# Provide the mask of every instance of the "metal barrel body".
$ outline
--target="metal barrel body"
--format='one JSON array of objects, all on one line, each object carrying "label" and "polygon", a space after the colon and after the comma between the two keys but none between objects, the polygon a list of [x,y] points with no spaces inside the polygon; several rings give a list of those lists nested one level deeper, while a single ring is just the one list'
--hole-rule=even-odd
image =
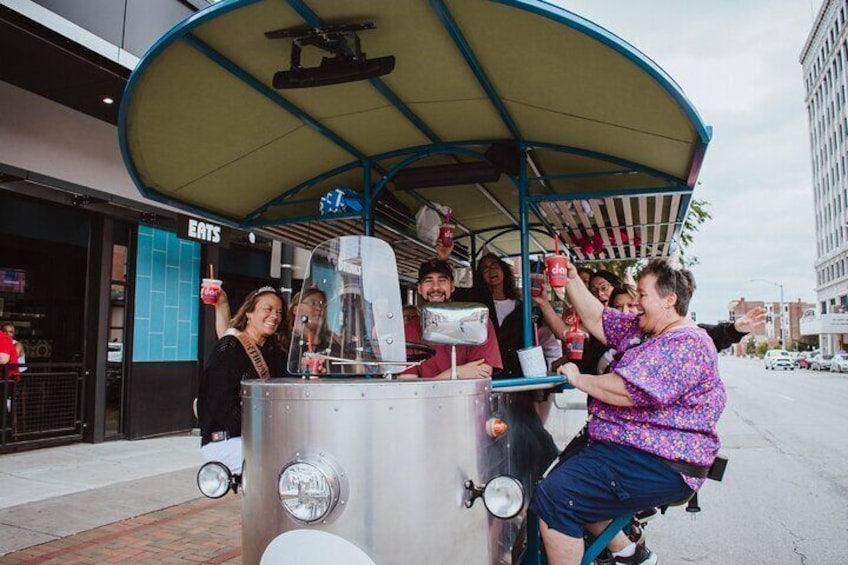
[{"label": "metal barrel body", "polygon": [[[354,557],[356,547],[374,563],[451,563],[476,564],[493,563],[498,541],[490,533],[490,517],[481,500],[466,509],[466,479],[481,485],[490,478],[498,464],[493,441],[485,430],[491,413],[489,380],[399,381],[360,379],[278,379],[243,382],[243,437],[244,447],[243,552],[244,564],[286,562],[296,550],[302,560],[310,550],[314,559],[337,559],[341,562],[369,563]],[[338,476],[339,497],[334,509],[323,519],[311,524],[298,523],[283,507],[277,488],[281,470],[291,462],[311,458],[323,460]],[[325,553],[338,545],[338,553]]]}]

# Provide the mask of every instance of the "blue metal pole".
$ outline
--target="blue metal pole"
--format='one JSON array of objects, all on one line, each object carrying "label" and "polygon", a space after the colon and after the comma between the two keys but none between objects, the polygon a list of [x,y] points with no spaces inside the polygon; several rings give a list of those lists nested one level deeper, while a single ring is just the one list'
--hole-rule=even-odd
[{"label": "blue metal pole", "polygon": [[364,232],[365,236],[373,236],[374,228],[374,217],[372,203],[371,174],[371,161],[365,161],[363,168],[363,210]]},{"label": "blue metal pole", "polygon": [[521,156],[519,166],[519,216],[521,259],[522,303],[522,313],[524,332],[524,347],[529,347],[533,345],[534,334],[531,330],[531,307],[530,279],[529,246],[528,203],[527,167],[524,144],[521,144]]}]

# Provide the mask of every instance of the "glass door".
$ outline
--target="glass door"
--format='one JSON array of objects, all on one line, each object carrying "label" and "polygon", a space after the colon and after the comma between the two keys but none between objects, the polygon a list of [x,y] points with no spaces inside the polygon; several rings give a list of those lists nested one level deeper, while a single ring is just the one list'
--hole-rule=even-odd
[{"label": "glass door", "polygon": [[117,242],[121,238],[119,232],[122,230],[116,229],[116,241],[112,247],[112,262],[111,275],[106,378],[105,439],[114,439],[124,435],[124,414],[127,367],[127,355],[125,355],[125,326],[126,322],[128,246]]}]

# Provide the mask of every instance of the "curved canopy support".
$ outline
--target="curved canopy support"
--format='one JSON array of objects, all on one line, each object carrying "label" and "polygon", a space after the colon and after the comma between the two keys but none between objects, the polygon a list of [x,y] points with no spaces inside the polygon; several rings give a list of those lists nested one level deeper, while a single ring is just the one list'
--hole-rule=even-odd
[{"label": "curved canopy support", "polygon": [[[131,177],[146,197],[231,224],[262,229],[301,246],[302,224],[317,220],[346,229],[357,220],[414,240],[414,215],[419,206],[438,204],[452,208],[454,220],[473,235],[501,225],[521,226],[520,186],[526,186],[525,207],[545,229],[560,232],[577,259],[627,259],[671,253],[682,226],[711,133],[677,84],[656,64],[617,36],[562,8],[535,0],[407,0],[377,4],[364,0],[341,3],[324,0],[225,0],[188,18],[161,38],[140,61],[128,84],[119,119],[120,146]],[[394,69],[381,76],[310,88],[274,89],[274,75],[288,68],[297,30],[322,29],[330,21],[351,43],[335,49],[345,57],[357,55],[359,68],[368,60],[394,57]],[[462,180],[450,185],[404,189],[391,180],[406,166],[464,170],[482,155],[502,173],[497,181]],[[339,186],[350,187],[373,205],[368,214],[320,218],[317,204],[323,194]],[[314,46],[322,42],[306,40],[298,46],[297,63],[322,80],[322,69],[355,75],[343,62],[321,62],[327,52]],[[507,256],[520,254],[520,234],[498,236],[497,249]],[[552,244],[534,235],[530,251],[543,251]]]}]

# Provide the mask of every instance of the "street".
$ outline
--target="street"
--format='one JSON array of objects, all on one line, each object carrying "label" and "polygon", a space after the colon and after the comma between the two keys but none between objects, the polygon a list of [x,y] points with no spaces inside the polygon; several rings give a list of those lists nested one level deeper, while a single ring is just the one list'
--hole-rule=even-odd
[{"label": "street", "polygon": [[730,459],[723,482],[708,481],[700,495],[701,512],[694,519],[682,507],[669,509],[667,515],[650,522],[647,528],[648,546],[659,555],[660,563],[759,564],[840,564],[848,561],[848,443],[843,435],[848,423],[848,375],[805,370],[783,371],[766,371],[761,360],[720,357],[721,374],[728,392],[728,404],[719,426],[723,446],[721,453]]}]

